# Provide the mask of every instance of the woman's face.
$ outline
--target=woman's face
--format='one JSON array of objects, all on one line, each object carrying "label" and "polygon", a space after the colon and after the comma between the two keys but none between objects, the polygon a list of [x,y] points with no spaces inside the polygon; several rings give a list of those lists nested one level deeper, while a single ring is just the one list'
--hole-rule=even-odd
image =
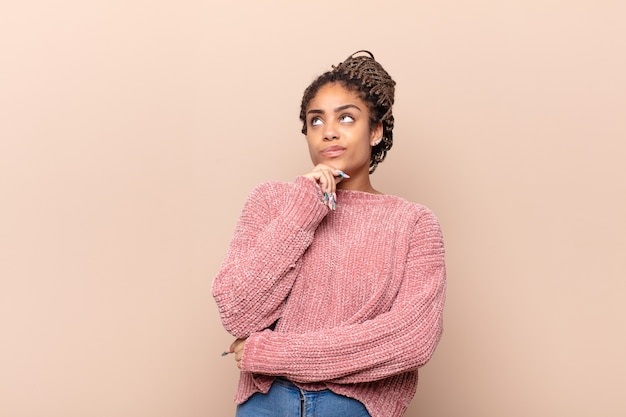
[{"label": "woman's face", "polygon": [[307,139],[311,160],[315,166],[321,163],[343,171],[353,178],[364,175],[369,176],[369,167],[372,145],[382,136],[382,123],[370,130],[369,120],[370,114],[368,106],[357,94],[348,90],[339,83],[330,83],[322,86],[306,108]]}]

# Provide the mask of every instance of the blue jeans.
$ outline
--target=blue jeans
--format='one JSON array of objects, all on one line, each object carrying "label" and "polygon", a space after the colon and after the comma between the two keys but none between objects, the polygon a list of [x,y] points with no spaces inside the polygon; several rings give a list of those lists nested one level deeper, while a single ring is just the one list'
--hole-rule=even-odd
[{"label": "blue jeans", "polygon": [[313,391],[301,390],[288,380],[279,378],[275,380],[267,394],[256,393],[245,402],[237,407],[236,417],[371,417],[362,403],[354,399],[336,394],[329,390]]}]

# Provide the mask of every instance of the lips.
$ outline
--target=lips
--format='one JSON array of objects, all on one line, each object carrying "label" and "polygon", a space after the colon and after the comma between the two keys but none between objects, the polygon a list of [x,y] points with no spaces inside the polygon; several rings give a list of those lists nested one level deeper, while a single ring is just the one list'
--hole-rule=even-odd
[{"label": "lips", "polygon": [[321,151],[322,155],[323,155],[330,158],[338,157],[339,156],[345,152],[346,148],[343,147],[338,145],[333,145],[326,148],[325,148]]}]

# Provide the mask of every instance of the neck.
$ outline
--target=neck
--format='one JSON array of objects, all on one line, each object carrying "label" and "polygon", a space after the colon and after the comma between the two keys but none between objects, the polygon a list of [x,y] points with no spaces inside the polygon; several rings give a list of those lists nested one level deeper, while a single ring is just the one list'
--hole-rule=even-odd
[{"label": "neck", "polygon": [[364,177],[360,178],[352,178],[343,180],[337,184],[337,189],[344,190],[365,192],[375,194],[382,194],[381,192],[375,189],[372,185],[370,181],[369,172],[368,175]]}]

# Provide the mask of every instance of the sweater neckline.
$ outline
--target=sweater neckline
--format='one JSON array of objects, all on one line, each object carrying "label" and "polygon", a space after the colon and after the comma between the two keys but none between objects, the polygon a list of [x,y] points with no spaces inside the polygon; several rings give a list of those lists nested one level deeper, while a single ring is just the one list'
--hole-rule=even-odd
[{"label": "sweater neckline", "polygon": [[378,202],[386,202],[399,199],[399,197],[394,195],[386,194],[376,194],[363,191],[352,190],[338,189],[336,191],[338,200],[344,202],[348,201],[359,202],[367,202],[371,203]]}]

